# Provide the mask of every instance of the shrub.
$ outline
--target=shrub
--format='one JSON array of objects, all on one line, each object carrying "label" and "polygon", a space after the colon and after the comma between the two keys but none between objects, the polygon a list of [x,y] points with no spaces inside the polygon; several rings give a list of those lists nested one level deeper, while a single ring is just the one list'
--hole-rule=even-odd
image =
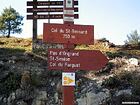
[{"label": "shrub", "polygon": [[123,81],[131,82],[131,81],[133,77],[133,73],[131,72],[125,71],[120,72],[119,74],[115,74],[118,75],[118,78]]},{"label": "shrub", "polygon": [[41,83],[40,84],[41,81],[39,76],[34,72],[31,74],[31,85],[36,87],[40,85]]},{"label": "shrub", "polygon": [[128,56],[128,53],[122,52],[106,52],[106,53],[108,57],[114,59],[112,58],[121,57]]},{"label": "shrub", "polygon": [[12,92],[19,88],[20,86],[20,82],[21,76],[17,74],[15,74],[11,72],[6,76],[6,77],[1,80],[0,81],[0,94],[3,94],[8,95]]},{"label": "shrub", "polygon": [[102,84],[104,87],[111,88],[118,88],[116,87],[120,86],[121,82],[117,76],[113,76],[115,77],[110,77],[110,78],[105,80]]},{"label": "shrub", "polygon": [[132,93],[135,95],[140,96],[140,77],[136,77],[132,80],[133,90],[132,88]]},{"label": "shrub", "polygon": [[127,44],[138,45],[140,42],[140,36],[137,31],[136,29],[135,31],[134,31],[128,35],[127,36],[128,40],[125,41],[126,46]]}]

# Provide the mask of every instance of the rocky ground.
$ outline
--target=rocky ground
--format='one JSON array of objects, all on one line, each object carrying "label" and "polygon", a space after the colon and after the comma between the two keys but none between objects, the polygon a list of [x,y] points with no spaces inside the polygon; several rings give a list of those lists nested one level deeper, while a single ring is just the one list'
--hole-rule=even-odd
[{"label": "rocky ground", "polygon": [[[47,53],[42,52],[42,50],[37,50],[40,52],[32,53],[31,50],[31,41],[12,38],[13,39],[0,39],[0,96],[0,105],[62,105],[62,96],[61,75],[61,71],[49,71],[47,68],[47,56],[46,58]],[[139,102],[140,98],[140,54],[138,49],[133,51],[134,55],[131,50],[130,54],[126,48],[124,52],[123,47],[119,48],[114,46],[111,49],[110,46],[105,43],[98,44],[87,46],[84,45],[75,47],[78,49],[99,49],[109,57],[109,62],[106,67],[101,70],[96,72],[90,71],[91,72],[76,71],[75,101],[75,105],[120,105],[124,102]],[[13,41],[10,40],[15,40]]]}]

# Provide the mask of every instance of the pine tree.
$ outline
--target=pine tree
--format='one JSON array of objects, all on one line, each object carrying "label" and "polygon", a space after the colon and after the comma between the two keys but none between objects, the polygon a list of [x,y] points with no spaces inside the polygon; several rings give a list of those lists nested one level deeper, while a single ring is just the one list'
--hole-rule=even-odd
[{"label": "pine tree", "polygon": [[19,33],[23,32],[22,31],[21,25],[22,26],[23,25],[22,20],[23,20],[23,16],[21,16],[18,12],[17,13],[15,9],[10,6],[9,8],[5,8],[2,13],[0,17],[0,33],[7,36],[9,38],[12,32],[12,34]]},{"label": "pine tree", "polygon": [[140,42],[140,36],[137,31],[136,29],[135,31],[134,31],[128,35],[127,36],[128,40],[125,41],[125,44],[129,44],[138,45]]}]

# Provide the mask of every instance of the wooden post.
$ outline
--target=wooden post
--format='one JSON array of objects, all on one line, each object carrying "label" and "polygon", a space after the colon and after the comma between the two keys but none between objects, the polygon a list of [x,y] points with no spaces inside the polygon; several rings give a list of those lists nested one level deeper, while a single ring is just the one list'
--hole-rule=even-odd
[{"label": "wooden post", "polygon": [[74,105],[74,99],[75,101],[74,94],[74,87],[72,86],[63,86],[63,105]]},{"label": "wooden post", "polygon": [[[37,19],[33,18],[33,30],[32,43],[32,50],[34,51],[35,50],[35,46],[34,46],[37,40]],[[34,4],[33,7],[34,9],[38,7],[37,6],[35,2],[37,2],[37,0],[33,0]],[[33,11],[33,16],[37,15],[37,12]]]},{"label": "wooden post", "polygon": [[[63,11],[63,18],[64,24],[74,24],[74,0],[64,0],[64,4],[63,2],[64,7],[62,8],[64,8]],[[75,100],[74,95],[74,87],[72,86],[63,86],[63,105],[74,105],[75,101],[73,100]],[[68,42],[68,43],[64,45],[64,48],[67,49],[74,49],[74,45],[73,45]],[[72,71],[68,71],[64,70],[64,72],[70,72]]]},{"label": "wooden post", "polygon": [[[75,90],[74,86],[63,86],[63,105],[74,105],[75,101],[73,100],[75,100],[74,91]],[[72,44],[69,42],[66,44],[64,44],[64,49],[70,50],[71,48],[71,50],[75,48],[74,44]],[[75,72],[75,70],[68,70],[70,71],[65,70],[62,72]]]},{"label": "wooden post", "polygon": [[[63,86],[63,105],[74,105],[75,103],[75,99],[74,90],[75,90],[74,86]],[[62,72],[76,72],[74,70],[70,70],[70,71],[65,70]]]},{"label": "wooden post", "polygon": [[[50,17],[48,20],[48,23],[50,23]],[[50,14],[50,12],[48,12],[48,17]],[[50,5],[47,7],[50,8]],[[50,0],[47,1],[50,2]]]}]

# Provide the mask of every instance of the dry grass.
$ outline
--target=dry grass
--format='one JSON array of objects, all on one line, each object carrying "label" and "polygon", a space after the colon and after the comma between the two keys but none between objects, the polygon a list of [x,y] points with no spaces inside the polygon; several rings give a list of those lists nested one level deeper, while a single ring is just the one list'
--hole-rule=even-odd
[{"label": "dry grass", "polygon": [[[10,38],[0,37],[0,48],[8,48],[12,49],[11,48],[24,50],[27,51],[31,51],[32,49],[32,39],[30,38],[31,39],[16,38],[12,37]],[[136,49],[130,49],[132,50],[125,49],[118,47],[111,47],[113,48],[104,45],[104,43],[99,42],[97,43],[93,44],[95,45],[78,45],[77,44],[76,49],[87,50],[99,50],[105,53],[108,52],[115,53],[119,51],[129,54],[133,55],[137,55],[140,56],[140,50]],[[42,35],[39,35],[38,38],[41,39],[42,39]]]},{"label": "dry grass", "polygon": [[14,38],[13,37],[9,38],[5,38],[1,37],[0,40],[0,48],[8,48],[13,49],[11,48],[15,49],[19,49],[28,51],[32,51],[31,50],[32,46],[31,48],[32,44],[32,40],[30,39]]}]

